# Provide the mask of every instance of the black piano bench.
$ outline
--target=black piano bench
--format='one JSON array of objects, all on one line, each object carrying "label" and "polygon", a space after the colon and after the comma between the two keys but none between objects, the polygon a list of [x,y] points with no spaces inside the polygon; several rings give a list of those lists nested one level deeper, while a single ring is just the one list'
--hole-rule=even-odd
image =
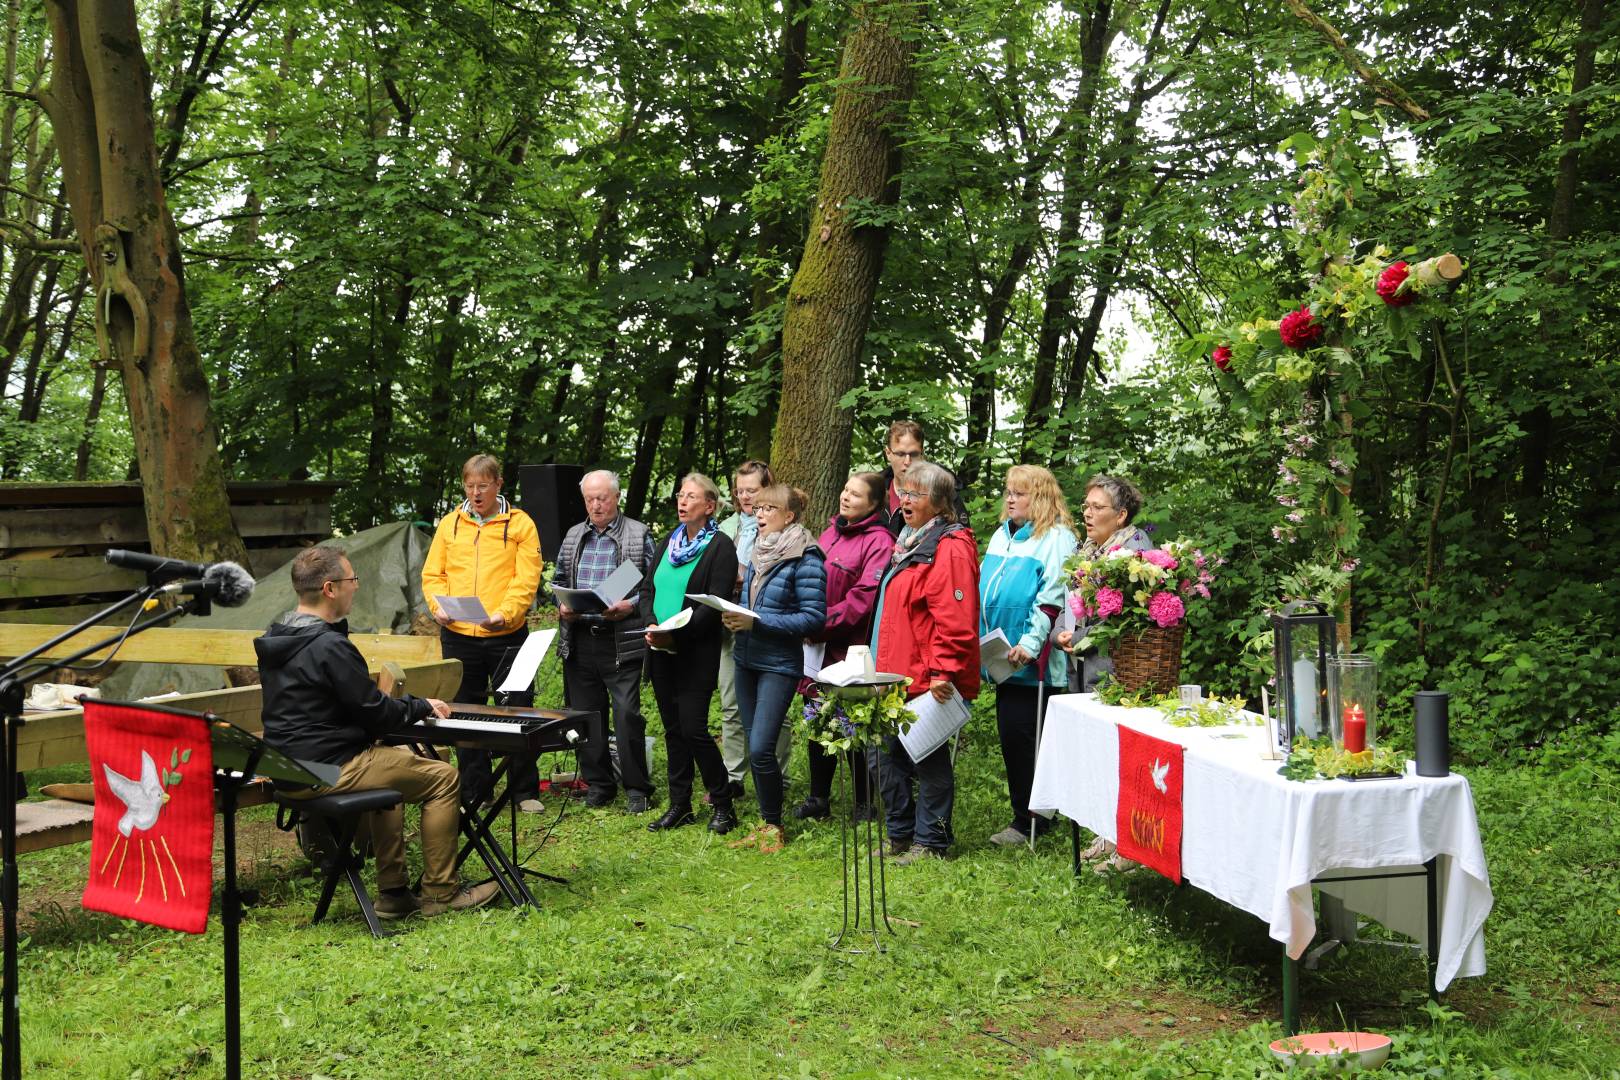
[{"label": "black piano bench", "polygon": [[361,877],[365,859],[356,849],[355,843],[363,817],[368,812],[392,809],[404,800],[400,792],[384,788],[333,793],[309,798],[299,798],[284,792],[273,793],[278,809],[277,824],[283,831],[292,831],[302,819],[325,826],[333,839],[333,850],[320,867],[324,874],[321,894],[311,922],[318,923],[325,917],[340,880],[346,878],[372,934],[379,938],[386,936]]}]

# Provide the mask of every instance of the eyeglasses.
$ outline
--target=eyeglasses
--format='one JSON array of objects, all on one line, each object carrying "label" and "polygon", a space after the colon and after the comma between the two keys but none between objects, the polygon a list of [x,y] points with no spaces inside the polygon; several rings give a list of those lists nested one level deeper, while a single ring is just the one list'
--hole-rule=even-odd
[{"label": "eyeglasses", "polygon": [[331,583],[338,584],[349,582],[357,582],[361,579],[357,576],[352,576],[333,579],[328,579]]},{"label": "eyeglasses", "polygon": [[1004,499],[1021,498],[1027,497],[1028,492],[1016,491],[1012,489],[1008,489],[1003,492]]},{"label": "eyeglasses", "polygon": [[754,503],[753,510],[757,513],[764,513],[768,514],[777,512],[783,508],[773,504],[763,503]]},{"label": "eyeglasses", "polygon": [[910,500],[914,501],[923,499],[927,496],[923,492],[907,489],[899,488],[896,493],[902,501]]},{"label": "eyeglasses", "polygon": [[909,461],[923,458],[924,454],[922,450],[916,451],[901,451],[889,449],[885,451],[892,457],[905,459]]},{"label": "eyeglasses", "polygon": [[464,483],[463,488],[464,492],[471,495],[478,494],[483,494],[498,486],[494,483],[484,483],[474,484]]}]

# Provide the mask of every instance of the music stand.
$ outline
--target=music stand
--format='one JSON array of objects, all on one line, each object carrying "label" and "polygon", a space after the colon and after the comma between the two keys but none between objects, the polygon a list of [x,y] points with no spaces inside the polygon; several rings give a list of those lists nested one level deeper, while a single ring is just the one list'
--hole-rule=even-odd
[{"label": "music stand", "polygon": [[[110,647],[114,654],[123,641],[145,630],[159,627],[185,614],[209,614],[212,604],[207,594],[191,597],[175,606],[142,619],[139,610],[128,627],[62,659],[34,662],[44,653],[125,609],[157,597],[166,581],[156,569],[148,574],[148,585],[114,603],[26,653],[0,665],[0,722],[5,726],[0,741],[0,839],[0,924],[3,928],[3,964],[0,968],[0,1080],[21,1080],[20,1020],[18,1011],[17,918],[19,907],[19,874],[16,845],[17,758],[18,731],[25,722],[23,712],[25,684]],[[111,654],[95,666],[110,662]]]}]

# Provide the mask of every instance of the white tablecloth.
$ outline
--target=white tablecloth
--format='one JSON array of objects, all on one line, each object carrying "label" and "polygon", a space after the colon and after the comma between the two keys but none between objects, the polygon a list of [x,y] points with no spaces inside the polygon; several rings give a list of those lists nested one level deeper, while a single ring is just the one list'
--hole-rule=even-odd
[{"label": "white tablecloth", "polygon": [[[1276,774],[1282,762],[1264,760],[1265,727],[1175,728],[1157,710],[1110,707],[1088,694],[1053,697],[1047,714],[1029,807],[1040,814],[1056,811],[1111,840],[1116,839],[1119,723],[1184,747],[1182,873],[1188,883],[1262,919],[1292,958],[1301,957],[1316,932],[1311,880],[1361,870],[1421,870],[1425,861],[1438,856],[1440,944],[1434,985],[1443,990],[1455,977],[1481,975],[1485,970],[1483,926],[1493,900],[1470,787],[1462,776],[1364,781],[1291,782]],[[1425,881],[1422,876],[1322,886],[1351,908],[1427,945]]]}]

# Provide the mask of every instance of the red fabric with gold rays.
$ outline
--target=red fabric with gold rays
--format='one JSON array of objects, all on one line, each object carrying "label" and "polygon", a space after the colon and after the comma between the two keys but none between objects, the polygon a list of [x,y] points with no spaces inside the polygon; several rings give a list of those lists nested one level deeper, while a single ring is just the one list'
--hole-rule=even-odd
[{"label": "red fabric with gold rays", "polygon": [[212,889],[214,798],[209,724],[199,715],[135,705],[88,700],[85,709],[85,733],[94,786],[95,806],[89,879],[82,899],[83,907],[191,933],[204,932]]},{"label": "red fabric with gold rays", "polygon": [[1181,883],[1182,798],[1183,786],[1183,746],[1118,725],[1119,788],[1116,815],[1117,836],[1116,845],[1120,854],[1150,867],[1175,882]]}]

